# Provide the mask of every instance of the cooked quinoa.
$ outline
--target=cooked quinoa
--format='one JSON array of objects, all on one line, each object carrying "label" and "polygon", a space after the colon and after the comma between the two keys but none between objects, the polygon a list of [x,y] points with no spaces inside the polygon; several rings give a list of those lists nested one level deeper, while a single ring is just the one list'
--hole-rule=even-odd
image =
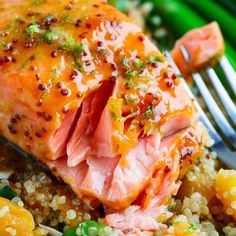
[{"label": "cooked quinoa", "polygon": [[184,178],[180,189],[175,202],[177,206],[177,213],[170,221],[171,226],[168,228],[168,232],[172,232],[173,228],[172,224],[179,221],[188,223],[191,225],[193,225],[197,233],[201,236],[219,236],[217,235],[236,236],[236,229],[235,224],[232,219],[230,215],[223,211],[222,203],[216,198],[215,187],[215,182],[218,171],[222,164],[217,160],[216,153],[211,152],[207,149],[205,149],[204,153],[198,160]]}]

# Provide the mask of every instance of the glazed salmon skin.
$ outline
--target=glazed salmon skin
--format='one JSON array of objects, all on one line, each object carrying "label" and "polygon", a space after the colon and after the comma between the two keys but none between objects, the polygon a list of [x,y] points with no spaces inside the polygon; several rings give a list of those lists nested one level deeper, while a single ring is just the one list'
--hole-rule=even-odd
[{"label": "glazed salmon skin", "polygon": [[0,134],[46,163],[70,185],[78,196],[86,196],[95,198],[112,208],[123,209],[131,204],[145,188],[158,168],[163,169],[168,164],[159,160],[164,158],[160,149],[164,138],[189,127],[197,120],[197,113],[193,103],[164,57],[135,24],[124,15],[103,1],[67,1],[46,0],[42,1],[26,0],[18,0],[12,1],[0,0],[0,30],[1,34],[0,65]]}]

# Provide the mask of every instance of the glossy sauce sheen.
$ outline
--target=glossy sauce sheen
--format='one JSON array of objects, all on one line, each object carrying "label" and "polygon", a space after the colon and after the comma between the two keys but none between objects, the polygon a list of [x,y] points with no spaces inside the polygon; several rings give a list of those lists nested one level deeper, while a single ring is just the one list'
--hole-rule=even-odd
[{"label": "glossy sauce sheen", "polygon": [[51,146],[51,140],[68,112],[79,107],[85,97],[100,86],[105,79],[114,84],[113,93],[107,102],[107,107],[112,118],[112,142],[114,154],[125,154],[136,145],[141,134],[150,134],[156,131],[162,132],[161,126],[177,113],[181,111],[184,115],[191,117],[194,112],[191,101],[188,97],[163,56],[149,40],[142,33],[139,28],[123,15],[102,1],[17,0],[12,1],[0,0],[0,132],[6,137],[40,158],[54,159],[54,153]]}]

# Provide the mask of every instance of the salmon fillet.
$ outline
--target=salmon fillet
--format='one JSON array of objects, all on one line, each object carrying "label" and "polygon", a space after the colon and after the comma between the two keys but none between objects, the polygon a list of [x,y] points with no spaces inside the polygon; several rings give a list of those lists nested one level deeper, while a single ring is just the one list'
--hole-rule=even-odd
[{"label": "salmon fillet", "polygon": [[[103,1],[64,1],[48,0],[42,1],[16,0],[12,1],[0,0],[0,30],[1,34],[0,65],[0,134],[35,156],[48,165],[52,170],[69,184],[78,196],[96,198],[108,206],[117,210],[124,209],[136,200],[140,200],[140,205],[150,205],[154,196],[160,194],[150,182],[160,170],[167,169],[169,157],[174,157],[178,170],[179,160],[173,153],[188,130],[197,120],[197,113],[193,103],[164,57],[153,44],[130,19]],[[159,178],[163,182],[167,174]],[[176,171],[175,180],[179,176]],[[154,191],[154,195],[149,193]]]},{"label": "salmon fillet", "polygon": [[[54,160],[66,153],[65,145],[69,154],[74,150],[79,138],[69,132],[77,113],[87,96],[97,90],[105,80],[114,84],[104,92],[112,95],[103,103],[104,111],[101,116],[95,134],[94,152],[112,157],[126,153],[137,144],[139,135],[143,133],[150,134],[159,130],[159,135],[164,136],[190,125],[194,116],[194,110],[191,101],[163,56],[137,26],[126,17],[110,6],[103,2],[89,1],[84,2],[78,1],[71,5],[68,0],[61,2],[50,0],[38,5],[28,0],[17,0],[12,8],[12,2],[1,0],[0,29],[3,35],[1,41],[2,48],[0,54],[1,61],[0,74],[1,78],[0,85],[2,89],[0,97],[1,125],[1,134],[6,137],[37,157]],[[110,132],[101,132],[105,123],[110,123]],[[124,128],[128,118],[132,119],[125,133]],[[75,129],[80,129],[81,119],[76,118],[77,125]],[[179,126],[173,125],[180,116],[181,121]],[[100,94],[94,99],[101,99],[104,94]],[[71,135],[71,140],[67,143],[67,135]],[[59,138],[54,136],[60,132]],[[105,140],[105,145],[100,141]],[[108,120],[102,121],[108,116]]]}]

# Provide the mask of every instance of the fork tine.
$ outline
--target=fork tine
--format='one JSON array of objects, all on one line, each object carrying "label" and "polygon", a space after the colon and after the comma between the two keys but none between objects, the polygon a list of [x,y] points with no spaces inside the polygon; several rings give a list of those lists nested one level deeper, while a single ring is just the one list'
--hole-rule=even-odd
[{"label": "fork tine", "polygon": [[234,69],[228,60],[226,56],[222,56],[219,62],[220,65],[230,85],[233,91],[235,96],[236,96],[236,73]]},{"label": "fork tine", "polygon": [[194,96],[188,85],[182,76],[179,70],[172,57],[168,51],[165,51],[164,53],[168,60],[170,64],[173,68],[176,74],[178,75],[181,82],[186,89],[191,99],[192,98],[193,99],[195,104],[199,111],[200,115],[200,120],[205,126],[208,130],[210,136],[215,142],[213,146],[212,145],[212,150],[216,152],[217,153],[217,157],[224,163],[231,168],[232,168],[236,169],[236,156],[228,149],[219,135],[215,129],[206,115],[197,101],[194,97]]},{"label": "fork tine", "polygon": [[[223,86],[214,70],[211,68],[206,68],[206,73],[210,79],[213,86],[224,107],[232,121],[236,126],[236,107],[232,100]],[[236,85],[236,82],[235,83]]]},{"label": "fork tine", "polygon": [[217,144],[212,147],[212,150],[216,152],[217,156],[218,159],[220,160],[230,168],[236,169],[236,157],[235,152],[231,152],[225,145],[223,142]]},{"label": "fork tine", "polygon": [[205,126],[208,130],[210,136],[215,142],[215,143],[211,149],[217,153],[217,157],[224,163],[231,168],[232,168],[236,169],[236,156],[232,154],[223,142],[221,138],[213,126],[208,118],[195,98],[192,92],[184,79],[181,74],[179,70],[172,57],[168,51],[165,51],[164,53],[175,72],[178,75],[181,82],[184,86],[190,97],[190,98],[194,99],[194,102],[199,111],[200,116],[200,120]]},{"label": "fork tine", "polygon": [[[201,94],[203,99],[209,110],[217,125],[220,129],[221,131],[224,135],[227,140],[236,151],[236,134],[234,130],[227,120],[217,104],[208,89],[199,73],[194,73],[193,72],[192,77],[196,84]],[[187,51],[183,45],[182,46],[181,44],[180,49],[187,63],[189,62],[189,55]]]},{"label": "fork tine", "polygon": [[209,131],[210,136],[213,138],[216,143],[220,142],[221,140],[221,139],[214,127],[212,125],[210,121],[201,107],[198,102],[195,98],[192,92],[184,78],[182,76],[179,70],[172,57],[168,51],[165,51],[164,53],[168,60],[175,72],[178,76],[180,80],[187,92],[191,99],[193,99],[194,103],[198,110],[200,115],[200,121],[206,126]]},{"label": "fork tine", "polygon": [[193,73],[192,76],[201,94],[203,99],[207,106],[211,114],[221,131],[235,149],[236,149],[236,134],[234,130],[229,123],[222,112],[212,96],[199,73]]},{"label": "fork tine", "polygon": [[201,107],[198,102],[195,98],[192,92],[184,78],[182,77],[181,73],[178,68],[169,52],[167,51],[164,52],[164,53],[168,60],[175,72],[178,76],[186,90],[191,99],[195,100],[194,101],[194,103],[198,110],[200,114],[200,119],[209,130],[211,134],[210,133],[211,137],[216,141],[214,142],[219,142],[221,139],[214,127],[212,125],[210,121]]},{"label": "fork tine", "polygon": [[[211,94],[199,73],[193,73],[192,76],[198,88],[205,103],[214,119],[216,123],[224,135],[226,137],[230,139],[231,138],[236,135],[236,134],[234,130],[227,120],[219,107],[214,99]],[[236,148],[236,143],[233,143],[234,148]]]}]

